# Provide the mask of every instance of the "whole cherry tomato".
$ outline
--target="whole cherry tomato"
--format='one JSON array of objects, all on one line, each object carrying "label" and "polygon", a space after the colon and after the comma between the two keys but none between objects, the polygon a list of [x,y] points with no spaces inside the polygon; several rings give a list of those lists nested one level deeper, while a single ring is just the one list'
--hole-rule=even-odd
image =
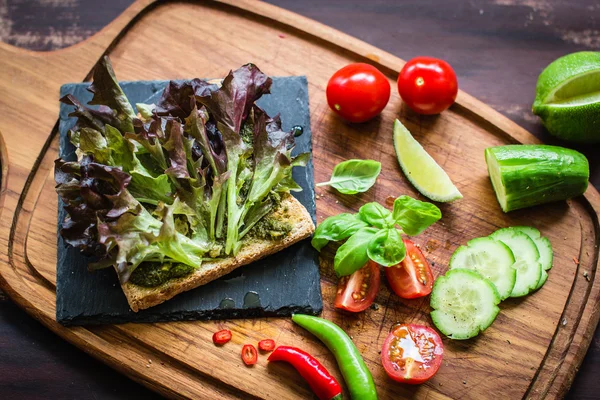
[{"label": "whole cherry tomato", "polygon": [[403,100],[411,109],[417,113],[429,115],[434,114],[438,114],[445,110],[453,104],[456,98],[458,90],[458,82],[454,71],[448,63],[442,60],[430,57],[416,57],[406,63],[400,72],[398,79],[398,90],[400,95]]},{"label": "whole cherry tomato", "polygon": [[363,63],[354,63],[346,66],[337,71],[329,80],[326,90],[327,100],[330,108],[347,121],[357,123],[368,121],[379,114],[389,101],[391,91],[389,82],[383,73],[373,66]]}]

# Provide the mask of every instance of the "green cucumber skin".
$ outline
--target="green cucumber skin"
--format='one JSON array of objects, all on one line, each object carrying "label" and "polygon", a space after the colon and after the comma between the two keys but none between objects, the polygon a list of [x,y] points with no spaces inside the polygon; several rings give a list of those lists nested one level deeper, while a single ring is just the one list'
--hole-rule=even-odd
[{"label": "green cucumber skin", "polygon": [[485,149],[487,162],[488,157],[495,157],[499,166],[502,183],[506,191],[507,204],[503,211],[507,212],[540,204],[568,199],[583,194],[587,189],[589,177],[589,163],[585,156],[575,150],[549,145],[509,145],[489,148]]}]

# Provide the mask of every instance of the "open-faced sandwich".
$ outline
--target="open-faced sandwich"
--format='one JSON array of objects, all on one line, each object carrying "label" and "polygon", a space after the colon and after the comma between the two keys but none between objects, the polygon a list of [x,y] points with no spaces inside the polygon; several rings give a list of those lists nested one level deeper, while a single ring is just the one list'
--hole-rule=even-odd
[{"label": "open-faced sandwich", "polygon": [[77,161],[56,160],[55,177],[58,191],[68,215],[62,225],[61,234],[65,242],[96,258],[88,267],[92,270],[114,266],[131,309],[136,311],[159,304],[182,292],[198,287],[224,275],[241,266],[278,251],[312,234],[314,226],[309,213],[289,192],[301,189],[292,179],[292,167],[306,165],[310,155],[306,152],[293,158],[294,133],[282,131],[279,116],[270,117],[254,102],[270,90],[271,80],[254,65],[248,64],[230,73],[222,82],[212,83],[198,79],[169,83],[156,105],[136,104],[137,115],[119,85],[108,58],[104,58],[95,69],[89,90],[93,93],[92,108],[86,107],[70,94],[60,100],[76,108],[70,115],[77,118],[77,126],[68,133],[77,155]]}]

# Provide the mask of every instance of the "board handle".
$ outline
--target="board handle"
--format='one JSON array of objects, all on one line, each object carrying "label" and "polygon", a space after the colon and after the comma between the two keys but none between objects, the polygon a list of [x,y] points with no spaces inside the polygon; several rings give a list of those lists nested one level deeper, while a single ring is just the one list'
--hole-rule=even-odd
[{"label": "board handle", "polygon": [[137,0],[126,9],[116,18],[98,32],[81,42],[65,48],[51,51],[35,51],[24,49],[0,42],[0,56],[17,61],[24,67],[39,65],[40,61],[45,62],[44,74],[52,74],[54,71],[69,68],[72,81],[81,81],[86,79],[97,62],[105,53],[109,52],[119,39],[137,19],[143,15],[144,11],[151,8],[158,3],[158,0]]}]

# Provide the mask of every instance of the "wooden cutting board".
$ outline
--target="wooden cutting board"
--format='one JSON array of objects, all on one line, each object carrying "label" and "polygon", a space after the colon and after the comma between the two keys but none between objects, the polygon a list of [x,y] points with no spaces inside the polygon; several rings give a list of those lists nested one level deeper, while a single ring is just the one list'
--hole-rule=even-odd
[{"label": "wooden cutting board", "polygon": [[[2,165],[2,187],[0,197],[0,286],[23,308],[57,334],[148,387],[172,398],[312,398],[308,386],[286,365],[266,366],[266,357],[261,356],[258,365],[248,369],[240,362],[240,345],[271,337],[281,344],[299,346],[313,353],[342,381],[334,360],[327,349],[287,319],[268,319],[123,325],[65,328],[55,322],[56,200],[52,169],[57,150],[58,91],[62,83],[84,80],[102,54],[109,54],[120,80],[170,79],[224,75],[231,69],[252,61],[270,76],[307,75],[314,143],[315,181],[325,181],[334,165],[347,158],[379,159],[384,166],[377,185],[366,194],[347,197],[326,189],[317,192],[317,220],[345,211],[355,211],[365,202],[378,201],[384,204],[399,194],[418,195],[403,176],[397,164],[390,139],[393,119],[399,117],[457,184],[465,199],[441,206],[443,219],[416,239],[432,264],[436,276],[444,273],[453,250],[473,237],[483,236],[502,226],[535,225],[552,241],[556,258],[547,284],[538,292],[523,299],[504,301],[495,324],[476,339],[460,342],[445,340],[444,364],[432,381],[414,388],[389,381],[380,364],[378,353],[390,327],[397,321],[430,324],[428,299],[401,301],[383,285],[375,302],[381,306],[356,315],[341,314],[332,308],[336,280],[331,268],[332,252],[325,252],[321,259],[324,317],[341,325],[353,338],[375,378],[381,399],[409,397],[428,398],[559,398],[566,392],[584,355],[599,318],[600,280],[596,273],[598,262],[600,195],[591,185],[585,195],[572,201],[503,214],[498,207],[487,175],[483,154],[485,147],[509,143],[537,143],[533,136],[487,106],[460,91],[456,104],[438,117],[418,117],[403,106],[395,90],[383,115],[368,123],[353,126],[339,121],[327,107],[324,91],[328,78],[337,69],[350,62],[370,62],[387,75],[393,87],[403,60],[306,18],[254,1],[159,2],[139,0],[102,31],[81,44],[55,52],[35,53],[0,44],[0,161]],[[212,345],[211,334],[225,326],[235,332],[233,341],[220,349]]]}]

